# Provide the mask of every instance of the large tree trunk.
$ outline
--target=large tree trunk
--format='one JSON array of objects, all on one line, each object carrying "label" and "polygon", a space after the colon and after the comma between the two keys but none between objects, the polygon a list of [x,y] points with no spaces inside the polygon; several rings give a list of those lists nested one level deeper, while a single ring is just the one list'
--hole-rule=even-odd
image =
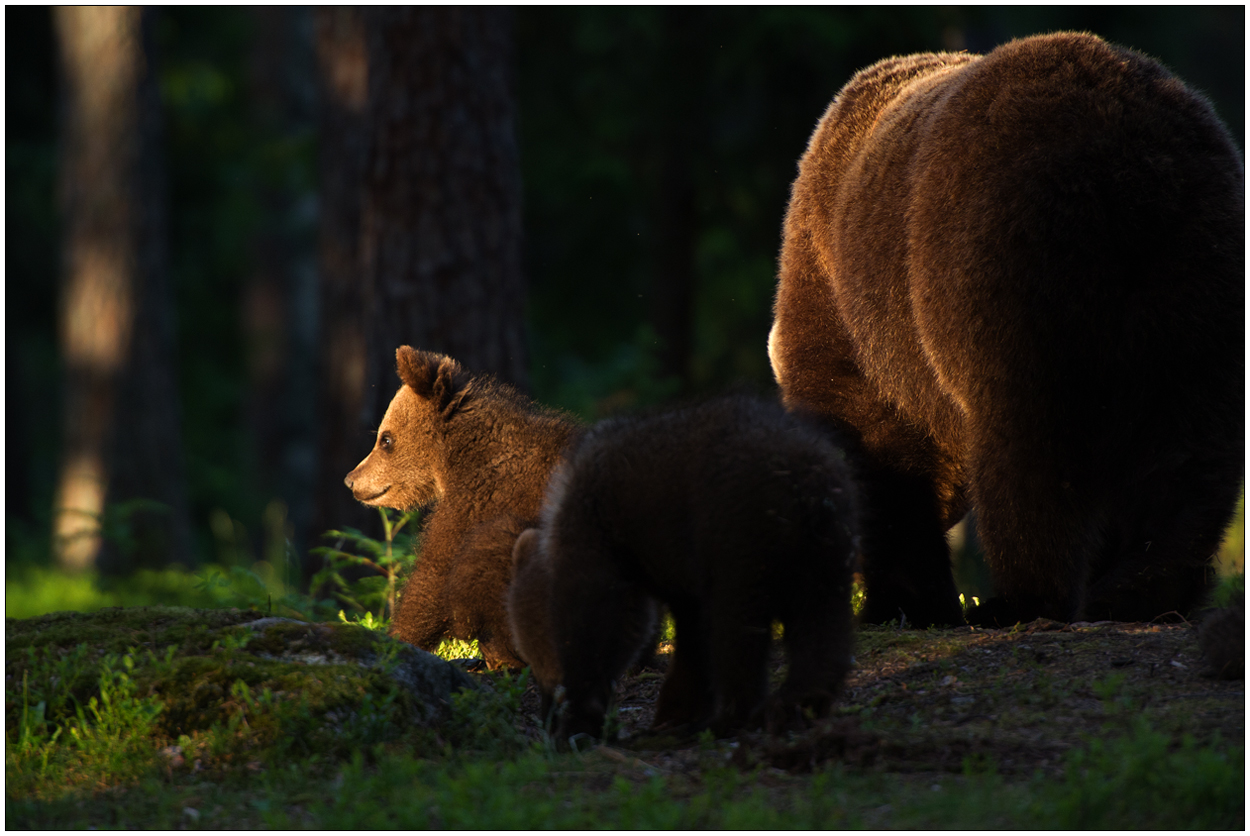
[{"label": "large tree trunk", "polygon": [[366,11],[370,137],[362,220],[367,342],[366,395],[371,421],[377,422],[399,384],[394,371],[394,350],[403,344],[450,354],[472,371],[489,372],[523,389],[527,383],[524,335],[524,289],[520,265],[520,179],[514,104],[513,20],[510,11],[487,8],[386,7]]},{"label": "large tree trunk", "polygon": [[[310,545],[321,545],[319,535],[327,529],[349,527],[381,535],[376,511],[357,502],[343,484],[343,478],[369,452],[378,419],[370,413],[373,401],[366,402],[365,292],[360,254],[361,205],[368,140],[368,69],[362,11],[353,7],[318,7],[314,13],[319,107],[319,190],[320,349],[318,355],[318,451]],[[305,558],[306,578],[321,567],[314,555]]]},{"label": "large tree trunk", "polygon": [[[166,266],[165,194],[161,167],[159,97],[150,42],[151,14],[135,7],[58,7],[55,13],[63,87],[63,122],[60,183],[64,219],[60,335],[65,373],[63,458],[54,509],[54,548],[60,566],[82,570],[97,564],[114,571],[192,559],[185,496],[174,351],[174,313]],[[122,510],[133,499],[156,500],[163,510],[133,505],[112,522],[121,522],[106,554],[101,556],[101,526],[106,507]]]},{"label": "large tree trunk", "polygon": [[254,262],[242,299],[246,342],[249,394],[246,407],[252,443],[267,494],[278,497],[265,512],[267,558],[280,561],[287,540],[304,545],[311,524],[315,468],[316,366],[318,327],[318,281],[313,253],[314,221],[310,205],[315,195],[292,172],[298,163],[292,152],[313,129],[314,92],[311,11],[305,8],[267,6],[252,10],[257,32],[252,49],[250,75],[254,121],[264,139],[271,168],[259,178],[259,197],[263,212],[253,243]]}]

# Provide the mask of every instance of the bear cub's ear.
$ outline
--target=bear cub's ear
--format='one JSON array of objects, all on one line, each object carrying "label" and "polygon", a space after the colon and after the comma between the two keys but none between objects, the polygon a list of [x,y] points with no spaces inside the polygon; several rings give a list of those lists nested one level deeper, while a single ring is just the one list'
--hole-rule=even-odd
[{"label": "bear cub's ear", "polygon": [[519,571],[530,562],[537,547],[539,531],[535,528],[526,528],[518,537],[514,544],[512,556],[515,571]]},{"label": "bear cub's ear", "polygon": [[438,409],[448,415],[464,403],[472,377],[453,359],[439,353],[415,350],[409,346],[402,346],[396,350],[397,372],[402,382],[423,398],[434,401]]}]

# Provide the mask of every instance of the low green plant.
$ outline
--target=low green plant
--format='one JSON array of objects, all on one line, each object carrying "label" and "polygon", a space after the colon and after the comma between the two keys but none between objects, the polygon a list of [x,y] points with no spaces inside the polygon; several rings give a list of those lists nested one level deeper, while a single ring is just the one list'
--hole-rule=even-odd
[{"label": "low green plant", "polygon": [[515,728],[521,700],[528,686],[530,673],[528,667],[517,675],[505,670],[485,680],[487,687],[480,689],[467,689],[451,695],[452,712],[450,721],[444,728],[450,747],[447,753],[488,753],[497,756],[514,756],[527,746],[526,738]]},{"label": "low green plant", "polygon": [[133,675],[135,664],[134,654],[129,653],[120,657],[107,655],[100,664],[99,697],[90,697],[85,711],[79,705],[76,712],[76,721],[68,724],[70,735],[80,751],[109,751],[129,740],[147,735],[163,707],[162,701],[151,696],[137,697]]},{"label": "low green plant", "polygon": [[[162,700],[151,694],[142,694],[135,679],[136,653],[109,654],[99,659],[83,644],[62,655],[27,648],[27,666],[23,669],[20,693],[6,688],[6,703],[14,706],[15,722],[6,722],[6,793],[40,795],[50,786],[80,786],[135,777],[148,769],[156,745],[153,739],[157,718],[163,709]],[[84,677],[95,674],[95,692],[83,701],[75,693],[81,691]],[[150,664],[169,664],[172,654],[159,658],[148,651]]]},{"label": "low green plant", "polygon": [[[384,539],[379,541],[351,528],[327,531],[322,537],[337,539],[335,545],[314,548],[310,552],[322,556],[326,566],[314,576],[311,585],[314,592],[326,590],[359,617],[370,614],[370,623],[384,630],[394,616],[398,595],[398,579],[411,570],[416,560],[416,542],[419,536],[414,532],[420,511],[397,513],[393,520],[391,509],[379,508],[384,530]],[[364,570],[365,576],[350,580],[344,574],[351,570]],[[412,528],[404,532],[411,522]]]},{"label": "low green plant", "polygon": [[223,568],[211,566],[196,574],[195,589],[204,592],[221,606],[231,606],[243,609],[253,609],[270,614],[312,620],[328,620],[333,617],[334,601],[327,599],[319,600],[289,587],[273,576],[264,577],[252,568],[236,565]]},{"label": "low green plant", "polygon": [[1224,751],[1219,745],[1199,746],[1186,734],[1177,748],[1166,735],[1153,731],[1139,715],[1127,735],[1104,740],[1095,738],[1068,754],[1062,785],[1038,792],[1033,808],[1054,827],[1064,829],[1156,829],[1212,829],[1228,827],[1239,821],[1244,825],[1244,749],[1236,746]]}]

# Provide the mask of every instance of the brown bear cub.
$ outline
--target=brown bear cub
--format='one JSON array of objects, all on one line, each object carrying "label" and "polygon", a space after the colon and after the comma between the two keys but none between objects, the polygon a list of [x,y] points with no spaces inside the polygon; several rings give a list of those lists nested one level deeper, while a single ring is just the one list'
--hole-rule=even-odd
[{"label": "brown bear cub", "polygon": [[420,559],[403,589],[390,635],[431,651],[445,638],[476,639],[488,667],[521,667],[508,627],[504,596],[511,578],[513,543],[520,532],[536,523],[549,476],[578,428],[568,416],[539,408],[508,387],[486,377],[473,377],[449,357],[404,346],[395,352],[401,385],[383,418],[373,451],[344,479],[354,496],[365,504],[404,510],[434,505],[422,529]]},{"label": "brown bear cub", "polygon": [[[774,730],[801,721],[803,710],[826,714],[852,662],[851,580],[857,525],[855,488],[841,452],[820,433],[777,405],[737,395],[656,415],[606,420],[586,432],[551,479],[539,529],[525,532],[517,541],[509,611],[518,649],[531,664],[548,708],[557,686],[563,686],[565,698],[555,730],[558,741],[579,734],[599,736],[615,681],[646,646],[660,601],[669,606],[676,626],[676,647],[657,705],[653,728],[690,731],[708,727],[719,733],[759,722]],[[774,620],[782,622],[790,672],[778,693],[767,699],[767,657]]]},{"label": "brown bear cub", "polygon": [[1060,33],[1012,41],[986,55],[928,54],[886,60],[856,74],[828,107],[801,161],[786,219],[769,353],[786,405],[817,413],[846,439],[862,492],[866,621],[899,619],[919,625],[963,623],[943,533],[973,508],[997,595],[968,616],[975,622],[1006,624],[1037,618],[1147,620],[1200,605],[1212,574],[1208,564],[1234,511],[1244,474],[1244,172],[1241,154],[1209,103],[1152,59],[1085,34]]}]

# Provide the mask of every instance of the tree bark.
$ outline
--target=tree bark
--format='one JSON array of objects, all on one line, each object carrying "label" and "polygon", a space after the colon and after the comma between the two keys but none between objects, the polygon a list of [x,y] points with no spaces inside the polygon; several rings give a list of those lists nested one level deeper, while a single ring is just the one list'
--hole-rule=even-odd
[{"label": "tree bark", "polygon": [[[314,11],[319,113],[319,215],[320,331],[317,380],[318,452],[310,546],[323,545],[319,537],[325,530],[349,527],[380,536],[381,529],[376,512],[358,503],[343,485],[343,478],[370,451],[377,420],[371,413],[373,402],[366,403],[365,291],[360,254],[361,210],[366,155],[368,150],[368,74],[364,22],[358,7],[319,7]],[[311,577],[321,566],[315,555],[305,558],[305,577]]]},{"label": "tree bark", "polygon": [[256,458],[267,494],[277,497],[266,511],[265,552],[271,562],[283,558],[287,541],[303,544],[308,538],[312,514],[316,445],[316,366],[318,327],[318,282],[314,254],[314,193],[293,174],[298,161],[296,148],[314,129],[312,15],[307,8],[267,6],[251,10],[257,29],[251,57],[252,120],[260,132],[269,164],[259,177],[259,197],[263,212],[253,243],[253,268],[243,291],[243,320],[247,344],[248,387],[247,417]]},{"label": "tree bark", "polygon": [[477,7],[439,8],[384,7],[365,11],[370,135],[362,213],[362,251],[366,314],[366,404],[371,421],[377,423],[399,384],[394,372],[394,350],[402,344],[447,353],[475,372],[489,372],[523,390],[528,383],[524,337],[524,289],[520,264],[521,229],[519,156],[515,135],[513,21],[510,11]]},{"label": "tree bark", "polygon": [[[174,310],[167,272],[166,204],[160,149],[160,110],[151,45],[151,13],[135,7],[58,7],[55,12],[63,89],[60,187],[64,226],[59,335],[65,375],[63,458],[54,508],[54,548],[59,565],[74,571],[98,565],[112,571],[193,560],[187,514],[174,350]],[[114,536],[102,554],[101,525],[107,514],[136,499],[156,500],[164,509],[133,505],[122,514],[109,514]]]}]

